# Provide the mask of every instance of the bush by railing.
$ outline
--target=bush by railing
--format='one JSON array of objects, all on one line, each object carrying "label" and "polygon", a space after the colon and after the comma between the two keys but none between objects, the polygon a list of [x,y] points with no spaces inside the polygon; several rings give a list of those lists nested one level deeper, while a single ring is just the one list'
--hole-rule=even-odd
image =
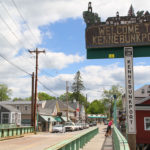
[{"label": "bush by railing", "polygon": [[95,136],[98,132],[98,128],[94,128],[93,130],[93,128],[85,132],[75,136],[73,138],[66,140],[63,141],[45,150],[80,150],[78,149],[83,148],[83,146]]},{"label": "bush by railing", "polygon": [[115,125],[113,128],[113,135],[112,133],[113,139],[113,144],[114,150],[130,150],[127,140],[125,138],[121,133],[116,127]]},{"label": "bush by railing", "polygon": [[16,136],[20,136],[25,134],[28,133],[33,133],[34,132],[34,128],[30,126],[28,127],[17,127],[5,128],[7,127],[3,128],[0,128],[0,140],[4,138]]}]

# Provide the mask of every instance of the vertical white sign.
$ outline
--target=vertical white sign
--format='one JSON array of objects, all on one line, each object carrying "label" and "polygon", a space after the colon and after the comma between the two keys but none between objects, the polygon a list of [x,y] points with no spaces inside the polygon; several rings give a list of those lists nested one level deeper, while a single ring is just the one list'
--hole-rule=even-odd
[{"label": "vertical white sign", "polygon": [[128,134],[136,134],[136,123],[135,110],[134,93],[134,86],[133,69],[133,47],[124,47],[124,51],[125,65],[125,78],[126,92],[127,108],[126,108],[128,128]]}]

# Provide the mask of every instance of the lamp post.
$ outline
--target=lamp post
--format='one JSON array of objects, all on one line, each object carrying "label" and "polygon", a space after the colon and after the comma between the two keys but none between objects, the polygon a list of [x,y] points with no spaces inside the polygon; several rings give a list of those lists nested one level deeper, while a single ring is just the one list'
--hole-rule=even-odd
[{"label": "lamp post", "polygon": [[117,126],[117,122],[116,109],[116,103],[117,99],[116,95],[113,95],[114,99],[114,103],[113,112],[114,123],[116,127]]}]

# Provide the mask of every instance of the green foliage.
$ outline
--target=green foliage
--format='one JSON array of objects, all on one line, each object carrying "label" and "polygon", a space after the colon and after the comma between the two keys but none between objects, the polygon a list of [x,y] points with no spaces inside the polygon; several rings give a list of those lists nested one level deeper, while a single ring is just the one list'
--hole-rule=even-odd
[{"label": "green foliage", "polygon": [[[89,105],[89,102],[86,101],[86,97],[82,94],[77,95],[79,96],[79,100],[80,104],[83,104],[86,109]],[[68,93],[68,101],[72,101],[73,103],[73,100],[76,100],[76,93]],[[59,99],[63,101],[66,101],[66,93],[65,93],[61,95],[60,95]]]},{"label": "green foliage", "polygon": [[[60,95],[59,99],[63,101],[66,101],[66,93],[65,93],[61,95]],[[73,101],[72,93],[69,93],[68,91],[68,99],[69,101]]]},{"label": "green foliage", "polygon": [[[122,96],[124,92],[124,91],[121,86],[117,85],[113,85],[110,90],[104,90],[102,97],[103,95],[103,103],[105,107],[105,111],[106,109],[105,113],[107,113],[111,118],[112,116],[113,111],[114,99],[114,95],[116,95],[117,105],[117,107],[122,108]],[[108,111],[110,108],[110,112]]]},{"label": "green foliage", "polygon": [[51,96],[46,93],[42,92],[39,92],[38,94],[38,98],[40,101],[45,100],[53,100],[57,98],[55,97]]},{"label": "green foliage", "polygon": [[81,93],[81,91],[85,89],[84,84],[83,86],[83,81],[80,79],[82,79],[81,76],[80,71],[78,71],[75,76],[74,79],[74,81],[72,85],[73,96],[76,100],[80,102],[81,101],[80,98],[82,98]]},{"label": "green foliage", "polygon": [[19,97],[15,97],[14,99],[13,97],[13,101],[23,101],[24,99]]},{"label": "green foliage", "polygon": [[104,114],[104,108],[105,108],[103,103],[99,100],[94,100],[89,106],[87,110],[87,113],[92,114]]},{"label": "green foliage", "polygon": [[12,100],[15,101],[31,101],[31,97],[22,98],[18,97],[16,97]]},{"label": "green foliage", "polygon": [[0,84],[0,101],[5,101],[10,99],[10,95],[12,94],[12,90],[10,89],[8,89],[7,85],[3,84]]},{"label": "green foliage", "polygon": [[31,101],[32,97],[31,96],[29,97],[24,98],[25,101]]},{"label": "green foliage", "polygon": [[141,17],[144,16],[144,11],[142,10],[143,11],[139,11],[135,14],[137,14],[137,17]]}]

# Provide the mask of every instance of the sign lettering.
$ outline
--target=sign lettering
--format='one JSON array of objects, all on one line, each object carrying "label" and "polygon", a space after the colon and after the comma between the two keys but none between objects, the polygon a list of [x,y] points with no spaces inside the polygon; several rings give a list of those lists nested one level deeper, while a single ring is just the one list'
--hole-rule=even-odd
[{"label": "sign lettering", "polygon": [[117,47],[134,46],[149,45],[150,39],[150,22],[146,22],[148,23],[137,24],[133,24],[117,25],[116,26],[112,25],[99,25],[88,27],[86,30],[86,44],[87,48],[94,48],[99,47],[97,48],[110,47]]},{"label": "sign lettering", "polygon": [[[135,134],[136,132],[135,114],[135,110],[134,107],[135,109],[134,98],[134,91],[133,74],[133,48],[131,47],[125,47],[124,49],[125,65],[126,85],[126,92],[127,108],[127,113],[128,129],[128,133],[131,134]],[[135,29],[130,29],[130,32],[134,32],[134,31],[138,32],[139,31],[139,27],[137,25]]]}]

